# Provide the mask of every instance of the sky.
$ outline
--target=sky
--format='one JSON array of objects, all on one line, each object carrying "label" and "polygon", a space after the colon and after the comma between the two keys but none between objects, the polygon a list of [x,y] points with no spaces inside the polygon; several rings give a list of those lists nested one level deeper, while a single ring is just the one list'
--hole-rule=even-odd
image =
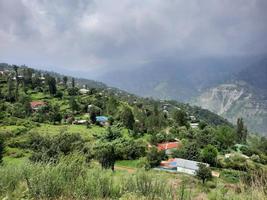
[{"label": "sky", "polygon": [[6,62],[10,64],[24,64],[36,68],[53,70],[58,72],[83,76],[94,77],[110,71],[133,68],[141,66],[146,63],[159,61],[163,63],[178,57],[187,59],[207,57],[249,56],[267,54],[267,0],[261,0],[52,0],[0,0],[0,62]]}]

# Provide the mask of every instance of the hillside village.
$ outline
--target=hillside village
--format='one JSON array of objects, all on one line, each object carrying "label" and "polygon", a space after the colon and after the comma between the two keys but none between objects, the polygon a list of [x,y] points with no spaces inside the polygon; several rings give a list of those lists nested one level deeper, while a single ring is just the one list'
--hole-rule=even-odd
[{"label": "hillside village", "polygon": [[[7,177],[0,180],[0,197],[12,198],[24,191],[27,197],[31,197],[39,199],[69,197],[74,199],[79,198],[68,193],[70,185],[62,185],[54,194],[52,189],[47,190],[41,185],[37,188],[32,188],[32,184],[41,184],[31,174],[25,175],[20,174],[18,179],[13,178],[12,187],[3,187],[9,177],[3,175],[10,170],[19,173],[20,166],[42,166],[49,171],[58,167],[65,162],[66,166],[78,168],[85,173],[88,168],[92,170],[105,170],[102,174],[109,173],[109,169],[116,175],[108,175],[105,180],[114,176],[120,178],[136,172],[135,178],[149,176],[153,187],[149,193],[142,190],[137,183],[135,192],[127,188],[124,193],[115,192],[113,188],[105,188],[107,193],[95,194],[94,198],[119,198],[131,194],[133,200],[140,197],[154,199],[151,195],[157,185],[153,177],[159,176],[167,182],[174,182],[182,179],[183,184],[170,184],[170,188],[175,187],[175,193],[158,189],[157,197],[161,195],[161,199],[182,199],[177,197],[181,190],[187,191],[188,199],[198,197],[200,192],[206,195],[214,195],[218,190],[225,189],[225,194],[234,195],[241,199],[246,195],[246,184],[254,187],[256,176],[265,177],[260,184],[259,188],[253,190],[262,195],[266,192],[267,138],[249,134],[241,117],[237,120],[237,124],[233,125],[226,120],[207,110],[174,101],[156,100],[149,98],[142,98],[97,82],[37,70],[24,66],[19,67],[15,65],[0,64],[0,173],[1,177]],[[190,195],[193,185],[202,185]],[[90,198],[82,189],[80,197]],[[45,183],[52,188],[56,182]],[[75,177],[82,178],[81,173]],[[83,170],[79,168],[86,166]]]}]

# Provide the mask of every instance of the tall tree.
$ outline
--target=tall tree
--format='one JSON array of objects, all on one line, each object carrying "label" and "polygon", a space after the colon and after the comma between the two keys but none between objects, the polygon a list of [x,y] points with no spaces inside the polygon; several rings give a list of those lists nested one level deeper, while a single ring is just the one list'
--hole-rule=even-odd
[{"label": "tall tree", "polygon": [[75,86],[75,80],[76,79],[72,78],[72,88],[76,87]]},{"label": "tall tree", "polygon": [[187,115],[185,111],[181,110],[177,110],[179,109],[175,110],[174,115],[173,113],[173,118],[176,123],[180,126],[186,126],[187,128],[188,124],[187,119]]},{"label": "tall tree", "polygon": [[202,161],[207,163],[213,166],[215,166],[217,162],[217,158],[218,152],[217,148],[215,146],[208,144],[210,145],[208,145],[204,148],[202,149],[200,157],[201,157]]},{"label": "tall tree", "polygon": [[19,101],[23,106],[24,112],[25,110],[25,115],[28,116],[30,115],[32,110],[31,107],[30,103],[31,101],[30,97],[26,95],[22,95],[19,99]]},{"label": "tall tree", "polygon": [[0,163],[1,165],[3,160],[1,159],[3,159],[4,149],[4,141],[2,137],[0,135]]},{"label": "tall tree", "polygon": [[74,113],[74,112],[79,110],[79,105],[73,96],[72,98],[71,96],[69,103],[71,109],[73,113]]},{"label": "tall tree", "polygon": [[48,76],[47,79],[47,81],[49,89],[50,95],[55,95],[57,91],[56,83],[56,79],[54,77],[50,76]]},{"label": "tall tree", "polygon": [[68,78],[69,77],[65,76],[63,78],[63,83],[64,87],[67,87],[67,84]]},{"label": "tall tree", "polygon": [[7,82],[7,87],[8,91],[7,98],[8,101],[13,101],[14,99],[14,92],[13,94],[14,90],[14,84],[11,76],[9,76]]},{"label": "tall tree", "polygon": [[237,142],[241,143],[245,143],[246,141],[248,132],[246,126],[245,126],[242,118],[238,118],[237,121],[237,127],[236,132],[237,138]]},{"label": "tall tree", "polygon": [[114,132],[111,128],[108,128],[107,132],[102,135],[101,140],[97,142],[94,149],[95,149],[95,155],[97,159],[100,163],[102,167],[102,168],[107,169],[111,168],[114,172],[114,167],[116,160],[118,160],[120,157],[119,152],[121,152],[121,151],[118,144],[121,144],[121,142],[119,143],[117,142],[120,137],[121,139],[121,133],[115,130]]},{"label": "tall tree", "polygon": [[164,151],[158,151],[158,149],[154,146],[152,146],[147,153],[147,155],[146,155],[149,165],[150,169],[151,168],[159,166],[161,161],[165,159],[166,156]]},{"label": "tall tree", "polygon": [[101,110],[99,107],[92,105],[94,106],[89,107],[91,108],[89,109],[88,110],[90,117],[91,123],[95,124],[96,122],[96,118],[99,114],[100,116]]},{"label": "tall tree", "polygon": [[125,127],[132,130],[134,125],[135,120],[134,117],[134,116],[131,109],[128,107],[124,107],[123,111],[121,113],[121,117],[120,115],[121,120]]},{"label": "tall tree", "polygon": [[113,172],[114,170],[115,163],[117,159],[116,151],[115,153],[115,147],[113,143],[111,142],[99,142],[95,147],[95,156],[96,158],[104,169],[108,169],[111,168]]},{"label": "tall tree", "polygon": [[196,175],[200,180],[201,178],[203,185],[205,182],[206,181],[212,179],[212,173],[210,168],[204,164],[200,163],[198,165],[198,170],[196,171]]},{"label": "tall tree", "polygon": [[16,85],[15,92],[15,98],[17,102],[18,99],[18,89],[19,85],[18,74],[18,66],[14,65],[13,64],[13,68],[15,72]]},{"label": "tall tree", "polygon": [[33,70],[29,68],[25,68],[23,69],[23,73],[24,81],[23,79],[24,86],[31,86],[32,84],[32,80]]}]

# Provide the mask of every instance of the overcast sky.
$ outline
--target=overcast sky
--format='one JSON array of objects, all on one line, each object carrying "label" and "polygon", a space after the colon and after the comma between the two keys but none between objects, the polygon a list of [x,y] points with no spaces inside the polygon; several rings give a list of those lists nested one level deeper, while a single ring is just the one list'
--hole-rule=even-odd
[{"label": "overcast sky", "polygon": [[89,74],[93,77],[109,70],[138,66],[148,62],[153,62],[158,59],[162,61],[178,57],[202,57],[247,56],[267,53],[267,0],[261,0],[94,0],[0,0],[0,62],[24,64],[34,67],[50,69],[64,73],[74,71],[75,75]]}]

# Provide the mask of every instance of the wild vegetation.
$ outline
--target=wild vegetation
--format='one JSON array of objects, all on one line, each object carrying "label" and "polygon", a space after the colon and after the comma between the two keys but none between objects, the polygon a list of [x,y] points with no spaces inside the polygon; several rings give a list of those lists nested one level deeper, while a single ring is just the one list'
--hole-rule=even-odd
[{"label": "wild vegetation", "polygon": [[[99,83],[77,79],[52,73],[39,71],[25,67],[1,65],[0,88],[0,197],[10,199],[152,199],[266,199],[267,177],[266,173],[267,157],[267,139],[256,135],[249,134],[242,119],[234,126],[222,118],[206,110],[173,101],[158,101],[147,98],[141,98],[113,88],[109,88]],[[211,166],[200,166],[196,176],[190,176],[183,174],[172,174],[152,169],[159,166],[161,161],[171,157],[182,158],[207,163]],[[180,141],[181,145],[171,155],[157,149],[157,143]],[[212,171],[220,172],[220,177],[211,178]]]}]

